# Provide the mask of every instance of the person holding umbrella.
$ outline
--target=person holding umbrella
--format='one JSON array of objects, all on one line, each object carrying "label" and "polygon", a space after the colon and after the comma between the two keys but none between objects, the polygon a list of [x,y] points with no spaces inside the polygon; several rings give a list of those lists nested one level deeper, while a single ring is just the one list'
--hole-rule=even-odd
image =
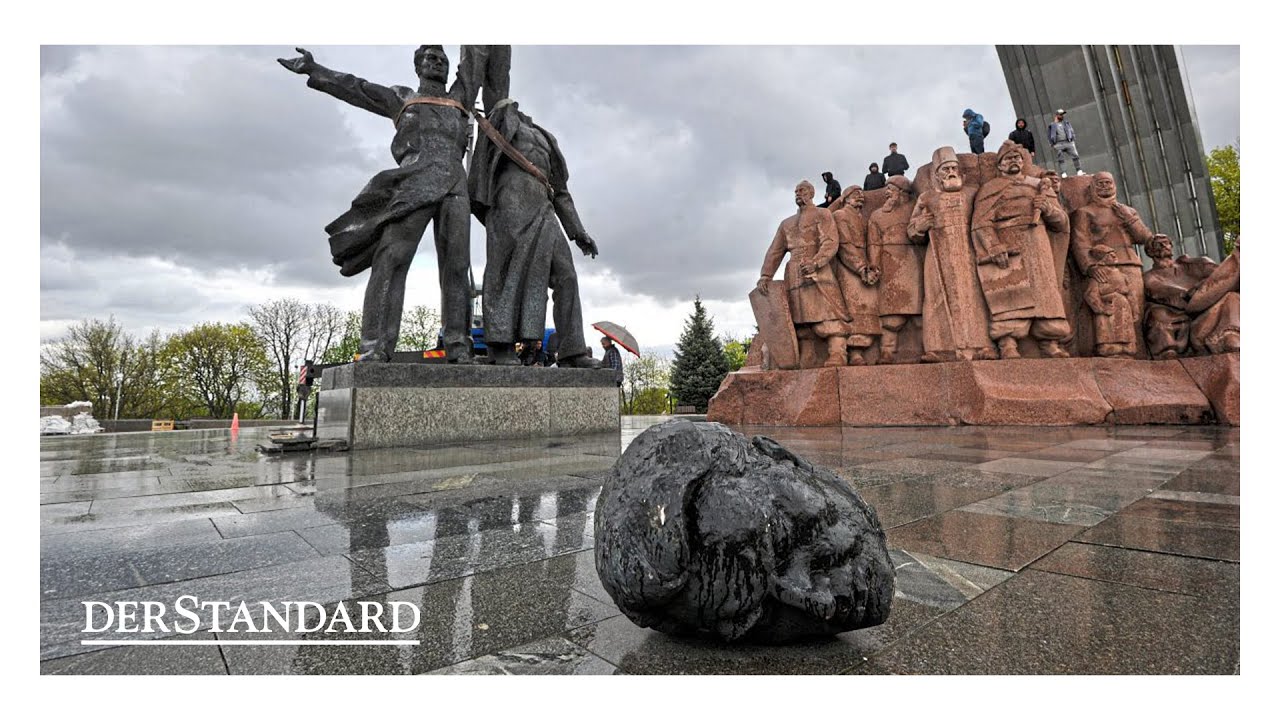
[{"label": "person holding umbrella", "polygon": [[614,369],[617,386],[621,387],[624,381],[624,368],[619,346],[639,357],[638,343],[632,334],[625,328],[615,323],[604,321],[593,323],[592,327],[604,335],[601,340],[601,344],[604,349],[604,356],[602,366]]},{"label": "person holding umbrella", "polygon": [[606,335],[601,338],[601,344],[604,350],[603,366],[608,367],[613,369],[615,374],[615,382],[620,388],[623,383],[624,376],[623,363],[620,352],[609,336]]}]

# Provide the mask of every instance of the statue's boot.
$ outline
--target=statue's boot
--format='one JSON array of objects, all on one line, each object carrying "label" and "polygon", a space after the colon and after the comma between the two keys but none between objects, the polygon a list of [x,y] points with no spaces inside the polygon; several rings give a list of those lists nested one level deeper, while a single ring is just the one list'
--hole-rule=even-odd
[{"label": "statue's boot", "polygon": [[464,342],[446,344],[446,359],[449,364],[473,364],[474,360],[472,350],[468,344]]},{"label": "statue's boot", "polygon": [[920,359],[922,363],[940,363],[945,361],[943,357],[933,352],[925,352]]},{"label": "statue's boot", "polygon": [[863,366],[867,364],[863,349],[853,349],[850,353],[849,365],[854,366]]},{"label": "statue's boot", "polygon": [[1017,339],[1011,336],[1006,336],[999,339],[998,343],[999,349],[1000,359],[1019,359],[1022,357],[1017,347]]},{"label": "statue's boot", "polygon": [[584,353],[568,358],[558,358],[556,365],[560,367],[595,369],[603,366],[601,361],[593,358]]},{"label": "statue's boot", "polygon": [[880,348],[880,363],[887,364],[892,364],[895,360],[895,356],[897,349],[897,334],[886,331],[881,335]]},{"label": "statue's boot", "polygon": [[376,340],[362,339],[359,348],[357,362],[388,362],[390,359],[390,354],[383,349],[382,343]]},{"label": "statue's boot", "polygon": [[973,359],[978,360],[995,360],[1000,358],[996,350],[990,347],[984,347],[978,349],[974,352]]},{"label": "statue's boot", "polygon": [[517,366],[522,364],[514,349],[514,344],[510,343],[488,343],[489,353],[494,365],[511,366]]},{"label": "statue's boot", "polygon": [[1049,358],[1069,358],[1070,354],[1059,345],[1058,341],[1054,340],[1044,340],[1039,342],[1039,346],[1043,355]]},{"label": "statue's boot", "polygon": [[847,365],[847,338],[843,336],[834,336],[827,339],[828,343],[828,357],[823,367],[838,367]]}]

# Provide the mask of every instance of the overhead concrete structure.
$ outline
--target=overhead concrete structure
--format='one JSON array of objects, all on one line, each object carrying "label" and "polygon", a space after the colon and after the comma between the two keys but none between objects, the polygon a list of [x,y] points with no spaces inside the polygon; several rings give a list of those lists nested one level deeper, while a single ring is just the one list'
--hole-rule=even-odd
[{"label": "overhead concrete structure", "polygon": [[[1036,139],[1036,164],[1056,168],[1055,154],[1046,134],[1057,108],[1065,109],[1077,135],[1077,147],[1085,172],[1109,171],[1115,175],[1118,200],[1136,208],[1153,231],[1166,234],[1173,240],[1175,254],[1204,255],[1221,260],[1223,239],[1214,204],[1194,104],[1182,71],[1181,52],[1174,46],[1126,45],[1021,45],[996,46],[1017,116],[1025,118]],[[1063,164],[1067,172],[1075,172],[1069,160]]]}]

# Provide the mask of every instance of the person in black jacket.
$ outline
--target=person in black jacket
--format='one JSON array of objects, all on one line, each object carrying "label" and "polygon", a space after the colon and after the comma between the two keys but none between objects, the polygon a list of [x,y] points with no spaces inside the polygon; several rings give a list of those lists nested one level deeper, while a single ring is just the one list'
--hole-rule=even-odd
[{"label": "person in black jacket", "polygon": [[1018,118],[1016,122],[1016,129],[1009,134],[1008,139],[1011,140],[1025,148],[1034,156],[1035,148],[1035,142],[1033,134],[1027,128],[1027,124],[1024,118]]},{"label": "person in black jacket", "polygon": [[864,191],[868,191],[878,189],[885,187],[887,182],[886,175],[880,172],[879,167],[876,163],[871,163],[869,167],[869,172],[866,176],[862,185]]},{"label": "person in black jacket", "polygon": [[833,202],[841,196],[842,189],[839,183],[834,177],[831,171],[822,172],[822,179],[826,182],[825,197],[824,202],[816,207],[827,208]]},{"label": "person in black jacket", "polygon": [[906,170],[909,169],[909,164],[905,157],[897,152],[897,142],[889,144],[890,154],[883,159],[883,170],[885,175],[889,177],[905,175]]}]

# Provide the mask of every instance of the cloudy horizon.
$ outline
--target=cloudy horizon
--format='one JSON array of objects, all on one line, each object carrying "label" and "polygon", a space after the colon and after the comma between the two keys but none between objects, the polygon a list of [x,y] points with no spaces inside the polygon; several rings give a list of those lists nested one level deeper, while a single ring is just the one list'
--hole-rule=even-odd
[{"label": "cloudy horizon", "polygon": [[[793,212],[792,188],[802,177],[821,187],[819,173],[831,169],[844,185],[860,183],[869,163],[880,161],[893,140],[916,168],[941,144],[966,149],[958,115],[968,106],[986,115],[996,139],[1012,130],[1013,110],[994,46],[515,46],[511,94],[536,121],[556,135],[567,160],[575,203],[601,254],[594,261],[574,251],[586,324],[605,319],[628,326],[646,348],[668,353],[699,295],[723,335],[748,336],[755,325],[746,298],[778,221]],[[130,333],[173,332],[200,322],[241,322],[249,305],[285,297],[358,310],[368,275],[343,278],[330,260],[323,226],[343,212],[373,173],[392,166],[389,122],[313,90],[274,60],[294,55],[292,46],[42,46],[40,75],[41,117],[40,339],[49,342],[82,318],[114,316]],[[1240,86],[1238,45],[1182,47],[1205,149],[1238,142]],[[411,46],[308,46],[318,63],[383,84],[414,84]],[[421,245],[409,276],[406,304],[439,307],[435,254],[429,239]],[[483,275],[484,231],[472,221],[473,274]],[[455,65],[458,47],[445,46]]]}]

